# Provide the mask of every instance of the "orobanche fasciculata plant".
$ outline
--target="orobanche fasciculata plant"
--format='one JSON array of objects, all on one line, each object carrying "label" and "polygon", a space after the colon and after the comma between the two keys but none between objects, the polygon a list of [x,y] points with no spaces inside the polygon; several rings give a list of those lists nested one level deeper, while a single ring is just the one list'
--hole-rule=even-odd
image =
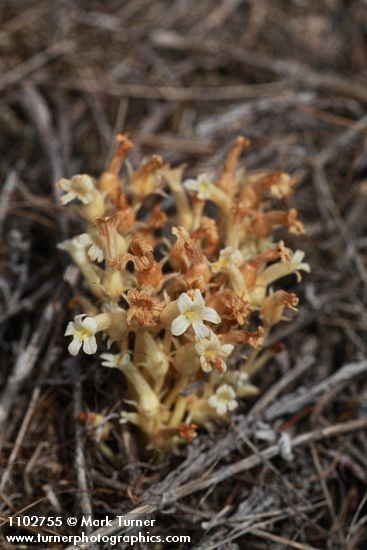
[{"label": "orobanche fasciculata plant", "polygon": [[[74,301],[82,311],[67,326],[65,334],[70,340],[68,351],[74,356],[82,352],[96,356],[102,367],[119,369],[125,381],[121,386],[124,408],[121,412],[121,422],[133,423],[144,433],[151,447],[165,449],[174,447],[181,441],[192,441],[199,426],[209,426],[212,419],[227,420],[241,399],[259,392],[249,378],[275,353],[270,349],[262,350],[262,344],[271,328],[284,319],[287,308],[295,310],[299,300],[295,294],[274,288],[274,283],[292,273],[300,280],[300,271],[310,271],[302,251],[293,252],[281,241],[274,240],[274,231],[283,225],[291,234],[302,234],[304,229],[295,209],[275,209],[274,204],[291,195],[295,180],[285,173],[265,171],[248,172],[238,166],[239,153],[250,144],[245,137],[238,137],[232,146],[219,174],[201,174],[191,179],[184,178],[184,167],[171,168],[157,155],[145,159],[136,170],[126,160],[125,175],[120,175],[123,162],[133,144],[126,135],[117,134],[115,151],[104,173],[97,179],[84,174],[57,181],[63,205],[74,203],[78,213],[85,223],[85,232],[61,243],[59,247],[68,252],[82,274],[88,286],[88,296],[78,296]],[[104,414],[94,413],[89,415],[90,421],[103,427],[95,431],[99,438],[108,437],[108,424],[103,424]]]}]

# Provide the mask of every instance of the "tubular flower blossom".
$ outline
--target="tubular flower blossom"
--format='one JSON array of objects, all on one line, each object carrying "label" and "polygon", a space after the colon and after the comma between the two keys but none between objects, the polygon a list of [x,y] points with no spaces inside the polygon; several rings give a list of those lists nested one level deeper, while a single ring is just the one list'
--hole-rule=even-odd
[{"label": "tubular flower blossom", "polygon": [[122,353],[116,354],[104,353],[100,356],[102,360],[102,366],[110,368],[122,368],[127,364],[130,362],[130,357],[128,353]]},{"label": "tubular flower blossom", "polygon": [[195,348],[200,357],[200,362],[203,372],[212,372],[213,367],[220,371],[225,372],[227,368],[224,358],[227,358],[232,352],[235,346],[231,344],[221,344],[217,336],[212,332],[209,337],[200,339],[195,346]]},{"label": "tubular flower blossom", "polygon": [[96,353],[97,349],[97,344],[95,336],[97,329],[97,323],[95,319],[91,317],[87,317],[83,314],[75,316],[74,321],[68,323],[65,333],[65,336],[73,336],[73,341],[69,344],[68,349],[71,355],[76,356],[82,346],[84,352],[89,355]]},{"label": "tubular flower blossom", "polygon": [[76,175],[69,179],[62,178],[58,180],[57,185],[66,193],[62,195],[60,200],[61,204],[65,205],[75,199],[80,201],[84,205],[90,204],[93,200],[93,194],[94,184],[92,179],[88,175],[82,174],[84,175]]},{"label": "tubular flower blossom", "polygon": [[205,306],[205,302],[199,289],[195,289],[194,296],[192,300],[187,293],[182,293],[178,300],[178,307],[180,314],[177,318],[173,320],[171,327],[172,334],[175,336],[180,336],[191,326],[192,326],[196,336],[199,338],[204,338],[210,334],[210,329],[204,325],[204,321],[218,324],[221,320],[217,312],[212,308]]},{"label": "tubular flower blossom", "polygon": [[232,411],[238,406],[238,402],[236,400],[236,392],[231,386],[227,384],[223,384],[216,390],[215,394],[211,395],[208,400],[209,406],[213,408],[219,416],[224,416],[227,412]]},{"label": "tubular flower blossom", "polygon": [[197,198],[203,201],[209,200],[215,203],[224,210],[228,211],[230,204],[229,199],[224,191],[217,186],[213,184],[209,177],[205,174],[200,174],[197,179],[189,179],[183,182],[183,187],[189,191],[197,193]]},{"label": "tubular flower blossom", "polygon": [[219,260],[213,264],[212,268],[215,272],[224,270],[228,268],[233,265],[236,266],[240,266],[243,261],[243,256],[239,250],[235,250],[231,247],[227,247],[220,251]]},{"label": "tubular flower blossom", "polygon": [[100,263],[104,260],[104,253],[102,248],[95,243],[92,237],[89,233],[83,233],[76,237],[75,241],[81,246],[79,247],[88,249],[87,254],[90,260]]},{"label": "tubular flower blossom", "polygon": [[207,200],[211,198],[215,189],[214,185],[207,174],[201,174],[195,179],[188,179],[183,182],[183,186],[189,191],[197,193],[199,199],[203,200]]},{"label": "tubular flower blossom", "polygon": [[308,263],[304,262],[303,261],[305,254],[305,252],[301,250],[296,250],[292,255],[291,259],[289,263],[289,267],[292,272],[296,274],[298,282],[299,281],[301,280],[301,276],[299,272],[302,271],[309,273],[310,273],[311,269]]},{"label": "tubular flower blossom", "polygon": [[[129,163],[127,156],[134,145],[127,135],[117,133],[115,149],[103,173],[95,178],[85,174],[59,179],[56,184],[63,193],[59,201],[64,205],[75,201],[74,211],[84,224],[81,234],[69,237],[57,247],[69,256],[81,274],[86,294],[77,294],[69,304],[82,309],[67,325],[65,335],[72,338],[67,347],[74,357],[82,350],[89,355],[97,353],[97,340],[100,333],[101,367],[117,370],[123,381],[118,402],[110,402],[105,410],[93,411],[85,422],[98,437],[98,448],[108,457],[116,456],[109,444],[116,432],[113,427],[116,418],[135,425],[145,438],[148,449],[173,450],[179,444],[190,444],[200,428],[209,428],[213,420],[227,421],[242,399],[256,396],[261,390],[250,381],[253,374],[267,368],[268,361],[280,349],[263,345],[274,326],[297,314],[298,298],[291,287],[287,293],[281,287],[282,278],[292,274],[294,283],[301,279],[301,273],[311,271],[300,249],[294,252],[279,240],[278,229],[298,235],[304,231],[291,199],[298,179],[282,172],[266,170],[245,170],[240,163],[240,156],[251,143],[241,135],[232,144],[220,170],[198,175],[195,179],[184,179],[184,166],[171,167],[159,156],[153,155],[136,166]],[[257,376],[262,390],[268,377]],[[99,427],[109,433],[106,439],[99,437]],[[106,383],[115,384],[116,373]],[[114,411],[114,415],[106,416],[106,410]]]}]

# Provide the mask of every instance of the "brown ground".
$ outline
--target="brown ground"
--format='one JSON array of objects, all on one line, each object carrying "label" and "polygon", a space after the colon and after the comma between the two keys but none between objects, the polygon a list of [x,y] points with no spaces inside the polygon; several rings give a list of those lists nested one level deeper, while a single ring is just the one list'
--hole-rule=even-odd
[{"label": "brown ground", "polygon": [[[366,377],[367,209],[367,4],[365,0],[78,0],[3,0],[0,5],[1,181],[0,229],[2,233],[0,291],[1,384],[0,407],[0,520],[8,533],[7,515],[93,512],[96,517],[126,513],[140,504],[157,513],[157,534],[190,534],[191,544],[173,546],[200,549],[365,548],[366,528],[367,441]],[[116,422],[112,445],[122,458],[118,463],[109,462],[85,437],[84,427],[74,421],[80,409],[102,410],[114,403],[121,405],[119,381],[111,385],[111,374],[86,357],[75,363],[66,355],[63,336],[72,289],[63,279],[67,261],[54,247],[69,233],[78,231],[74,218],[67,218],[53,198],[53,181],[85,170],[95,175],[102,170],[110,152],[115,130],[129,130],[137,145],[131,157],[134,163],[150,152],[161,153],[171,163],[189,163],[192,175],[221,162],[229,144],[239,132],[251,138],[253,145],[243,159],[250,168],[272,167],[299,174],[300,182],[295,199],[309,236],[290,240],[291,246],[304,248],[313,273],[302,282],[299,318],[277,330],[270,343],[282,340],[287,348],[255,379],[262,392],[260,399],[243,403],[231,426],[216,426],[211,435],[203,431],[193,445],[176,456],[160,458],[146,453],[133,430],[124,429]],[[285,430],[293,440],[293,459],[287,461],[280,451],[278,434],[272,443],[261,438],[261,430]],[[70,533],[66,527],[52,532]],[[31,532],[49,532],[45,527]]]}]

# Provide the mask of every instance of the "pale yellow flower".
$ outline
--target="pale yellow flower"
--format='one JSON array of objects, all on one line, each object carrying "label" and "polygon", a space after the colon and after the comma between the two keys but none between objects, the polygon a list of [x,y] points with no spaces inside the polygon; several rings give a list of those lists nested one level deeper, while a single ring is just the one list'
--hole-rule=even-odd
[{"label": "pale yellow flower", "polygon": [[225,372],[227,368],[226,362],[223,360],[231,354],[235,346],[231,344],[221,344],[218,337],[212,332],[209,337],[200,339],[195,346],[195,348],[200,357],[200,362],[203,372],[211,372],[213,368],[217,369],[220,371]]},{"label": "pale yellow flower", "polygon": [[226,247],[220,251],[219,260],[213,264],[212,268],[214,272],[223,271],[234,266],[240,266],[243,262],[243,257],[240,251],[232,248],[233,247]]},{"label": "pale yellow flower", "polygon": [[97,344],[95,336],[97,329],[97,323],[95,319],[91,317],[86,317],[85,314],[75,316],[74,321],[68,323],[64,336],[73,336],[73,341],[68,345],[68,350],[71,355],[76,356],[82,346],[84,352],[89,355],[96,353],[97,349]]},{"label": "pale yellow flower", "polygon": [[100,356],[102,360],[102,366],[110,368],[123,368],[126,364],[130,362],[130,357],[128,353],[113,354],[109,353],[104,353],[100,355]]},{"label": "pale yellow flower", "polygon": [[89,233],[84,233],[75,237],[75,242],[83,248],[87,249],[87,255],[91,261],[96,261],[100,264],[104,259],[104,253],[102,249],[93,239]]},{"label": "pale yellow flower", "polygon": [[81,175],[75,175],[70,179],[62,178],[57,181],[57,186],[63,190],[65,194],[61,196],[60,201],[63,205],[67,204],[75,199],[80,201],[83,205],[89,204],[93,201],[94,197],[93,191],[94,189],[94,184],[92,178],[87,175],[83,174]]},{"label": "pale yellow flower", "polygon": [[208,400],[208,403],[210,407],[214,408],[219,416],[223,416],[225,414],[229,411],[233,411],[238,405],[236,399],[236,394],[233,388],[227,384],[223,384],[217,389],[215,394],[210,396]]},{"label": "pale yellow flower", "polygon": [[207,174],[204,173],[199,175],[196,179],[188,179],[183,182],[183,186],[189,191],[197,193],[199,199],[203,200],[207,200],[211,198],[215,189],[214,185]]},{"label": "pale yellow flower", "polygon": [[288,265],[291,272],[296,274],[298,280],[301,280],[301,276],[300,276],[299,272],[302,271],[309,273],[310,273],[311,269],[308,263],[304,262],[303,261],[305,254],[305,252],[301,250],[296,250],[292,255],[291,259]]},{"label": "pale yellow flower", "polygon": [[195,179],[188,179],[183,182],[183,187],[189,191],[197,193],[197,197],[202,201],[209,200],[215,203],[225,211],[228,211],[230,206],[230,199],[225,192],[216,185],[213,184],[209,177],[205,174],[201,174]]}]

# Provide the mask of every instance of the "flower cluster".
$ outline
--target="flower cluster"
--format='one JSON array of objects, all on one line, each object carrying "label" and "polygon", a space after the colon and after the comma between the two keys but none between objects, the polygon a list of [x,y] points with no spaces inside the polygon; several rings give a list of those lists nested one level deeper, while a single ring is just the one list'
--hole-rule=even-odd
[{"label": "flower cluster", "polygon": [[73,355],[83,352],[89,355],[100,353],[101,366],[118,369],[125,380],[124,399],[121,422],[129,422],[139,427],[153,448],[169,448],[181,441],[192,441],[199,425],[207,425],[212,419],[226,419],[239,405],[239,399],[257,394],[258,389],[250,382],[250,376],[269,359],[274,351],[261,349],[269,330],[298,306],[297,295],[273,287],[279,279],[292,274],[299,280],[301,271],[310,271],[302,251],[292,252],[281,240],[274,240],[275,231],[282,227],[295,234],[303,234],[303,228],[295,209],[275,209],[274,204],[291,196],[295,180],[281,172],[246,172],[238,166],[239,153],[250,144],[245,137],[237,137],[217,177],[201,174],[197,178],[183,179],[183,167],[171,168],[158,155],[147,159],[134,171],[128,164],[124,177],[120,175],[123,162],[133,144],[126,135],[117,134],[115,151],[105,172],[96,180],[85,174],[57,181],[57,186],[62,190],[61,203],[74,205],[85,224],[84,232],[60,244],[79,268],[89,288],[89,296],[78,296],[74,301],[82,310],[67,326],[65,336],[72,337],[68,350]]}]

